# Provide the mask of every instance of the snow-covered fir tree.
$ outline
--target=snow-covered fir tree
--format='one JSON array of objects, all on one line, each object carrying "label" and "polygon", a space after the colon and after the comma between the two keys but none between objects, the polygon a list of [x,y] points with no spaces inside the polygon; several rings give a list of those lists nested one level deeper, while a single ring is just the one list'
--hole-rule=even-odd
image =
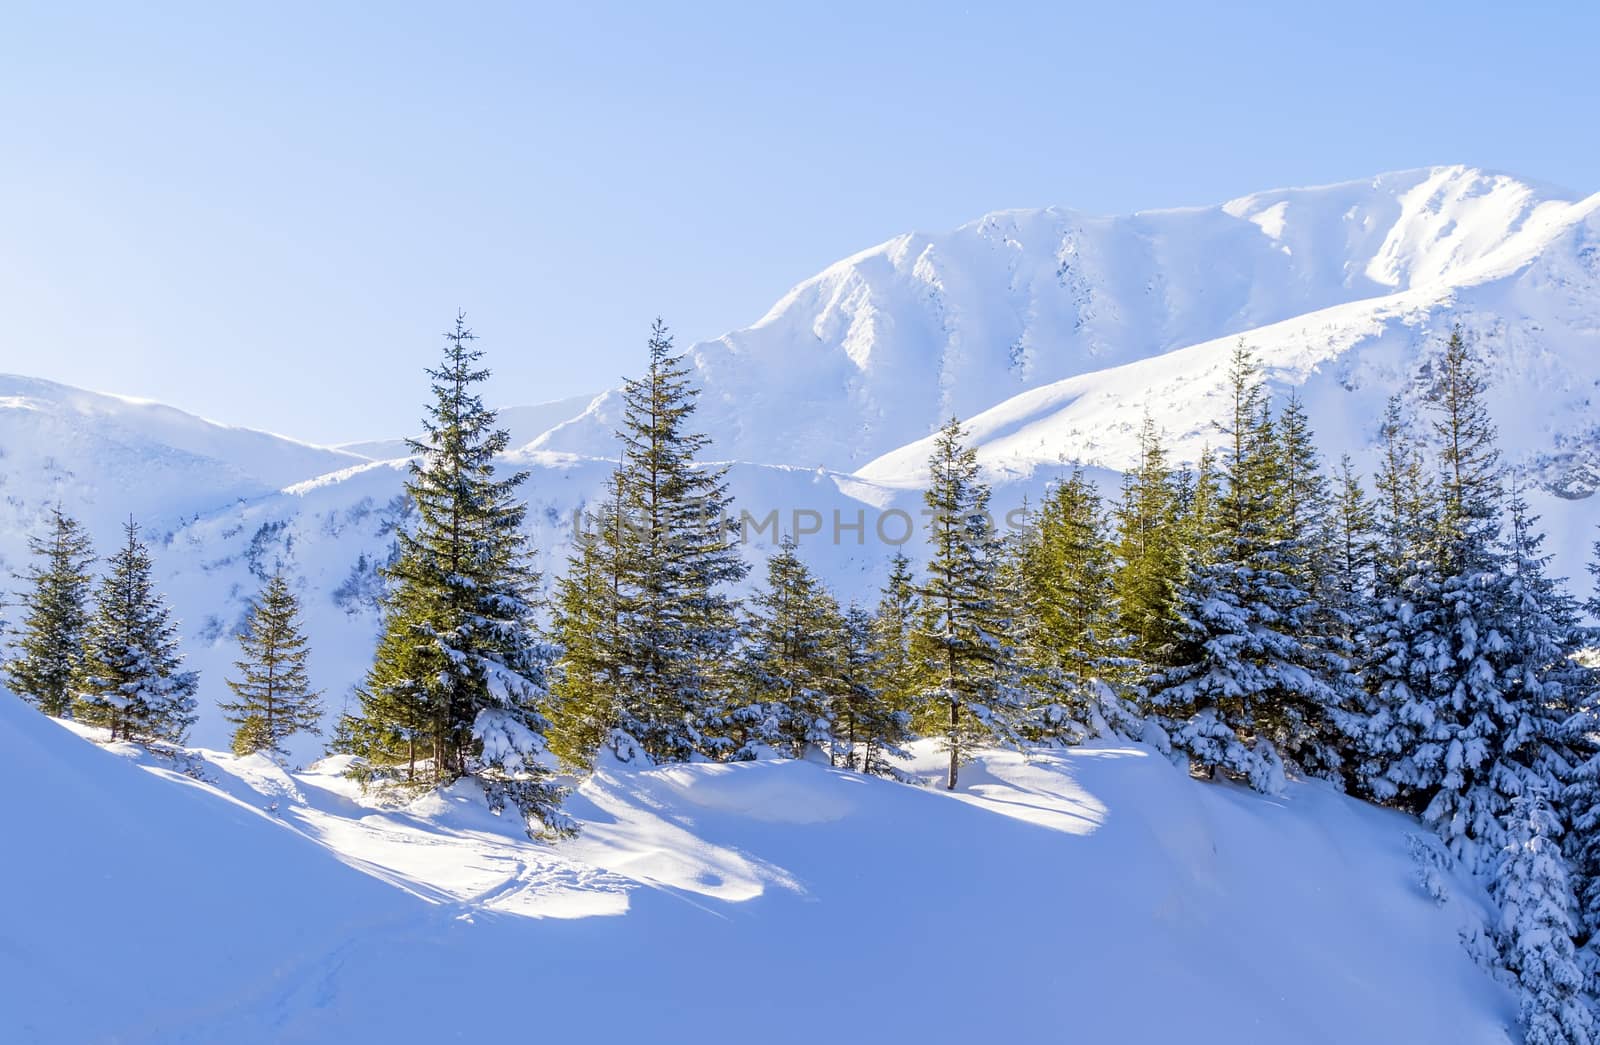
[{"label": "snow-covered fir tree", "polygon": [[138,525],[131,519],[125,526],[125,543],[107,562],[107,572],[97,587],[94,612],[87,630],[84,661],[77,685],[74,714],[81,721],[108,729],[109,739],[181,744],[196,716],[197,673],[183,670],[177,630],[164,600],[152,585],[152,562],[147,548],[138,536]]},{"label": "snow-covered fir tree", "polygon": [[621,576],[618,732],[658,762],[687,760],[695,751],[720,757],[731,753],[731,739],[718,734],[733,697],[731,663],[738,635],[737,605],[727,588],[744,577],[748,568],[734,546],[725,468],[704,466],[699,459],[710,441],[690,427],[698,394],[664,324],[656,320],[649,342],[649,365],[644,377],[626,382],[623,392],[622,461],[620,468],[624,517],[617,554]]},{"label": "snow-covered fir tree", "polygon": [[1388,403],[1381,427],[1380,465],[1376,480],[1376,539],[1373,578],[1374,611],[1359,640],[1364,697],[1356,747],[1360,761],[1351,781],[1358,793],[1420,812],[1427,800],[1414,759],[1420,748],[1418,736],[1434,722],[1432,698],[1441,613],[1433,538],[1438,518],[1437,489],[1425,464],[1422,448],[1409,416],[1396,397]]},{"label": "snow-covered fir tree", "polygon": [[[1588,646],[1583,655],[1589,664],[1579,684],[1578,708],[1565,724],[1564,737],[1572,754],[1572,763],[1561,798],[1569,826],[1565,841],[1578,906],[1577,938],[1581,946],[1580,957],[1591,991],[1600,994],[1600,664],[1593,664],[1594,648],[1600,645],[1600,631],[1592,627],[1579,636]],[[1591,619],[1600,622],[1600,541],[1596,542],[1588,569],[1595,582],[1595,593],[1584,606]]]},{"label": "snow-covered fir tree", "polygon": [[1220,769],[1243,776],[1260,790],[1280,789],[1285,753],[1309,770],[1329,771],[1338,761],[1330,721],[1337,713],[1337,692],[1328,680],[1329,664],[1326,653],[1301,640],[1315,606],[1309,594],[1296,584],[1292,572],[1299,566],[1298,536],[1288,533],[1282,511],[1284,464],[1257,369],[1242,345],[1234,353],[1230,374],[1231,413],[1223,432],[1229,438],[1221,463],[1223,489],[1216,516],[1213,559],[1196,565],[1181,593],[1178,636],[1168,666],[1152,676],[1149,700],[1176,750],[1186,753],[1191,765],[1210,771]]},{"label": "snow-covered fir tree", "polygon": [[853,602],[845,611],[835,632],[834,669],[831,685],[834,728],[834,763],[874,775],[896,775],[892,759],[907,755],[903,745],[910,737],[911,713],[893,706],[884,683],[892,676],[885,670],[874,615]]},{"label": "snow-covered fir tree", "polygon": [[1016,578],[1019,623],[1013,634],[1022,660],[1048,704],[1029,726],[1040,734],[1076,742],[1105,728],[1107,715],[1124,727],[1130,726],[1132,710],[1107,687],[1132,680],[1134,662],[1124,654],[1130,641],[1118,633],[1119,617],[1115,585],[1116,564],[1106,510],[1094,485],[1079,470],[1051,488],[1037,511],[1028,514],[1027,525],[1007,542],[1008,560],[1004,575]]},{"label": "snow-covered fir tree", "polygon": [[383,631],[373,665],[360,691],[360,712],[342,722],[336,746],[362,757],[357,772],[367,779],[419,787],[445,784],[467,775],[477,779],[496,811],[511,802],[523,816],[530,834],[560,835],[572,828],[560,807],[564,792],[544,762],[547,721],[542,713],[551,651],[534,626],[537,579],[523,526],[526,507],[515,495],[526,473],[497,474],[493,458],[505,450],[510,438],[474,389],[489,376],[462,316],[457,318],[438,366],[427,370],[433,394],[405,487],[417,510],[416,525],[399,533],[399,556],[386,572],[390,586],[383,602]]},{"label": "snow-covered fir tree", "polygon": [[1019,548],[1019,570],[1025,593],[1027,613],[1038,620],[1041,650],[1070,686],[1083,687],[1093,678],[1115,678],[1122,665],[1124,643],[1118,633],[1114,573],[1116,565],[1105,508],[1094,485],[1077,469],[1065,481],[1055,484],[1032,517]]},{"label": "snow-covered fir tree", "polygon": [[754,744],[768,744],[799,758],[809,749],[831,750],[836,711],[833,700],[840,650],[836,636],[842,625],[837,604],[799,556],[794,538],[785,535],[777,552],[768,558],[766,584],[748,599],[740,673],[745,702],[730,712],[728,724],[741,741],[739,755],[750,753]]},{"label": "snow-covered fir tree", "polygon": [[1437,626],[1433,637],[1416,652],[1432,670],[1417,719],[1421,724],[1409,762],[1412,778],[1404,782],[1428,798],[1422,813],[1456,854],[1477,868],[1504,847],[1499,821],[1522,786],[1503,758],[1527,737],[1529,707],[1512,683],[1523,655],[1510,640],[1519,595],[1512,588],[1513,571],[1502,529],[1504,475],[1493,426],[1487,414],[1480,366],[1458,327],[1437,362],[1427,393],[1439,463],[1439,517],[1428,558],[1433,569]]},{"label": "snow-covered fir tree", "polygon": [[1302,742],[1296,758],[1310,771],[1328,773],[1341,766],[1359,725],[1351,716],[1360,704],[1360,677],[1355,661],[1357,649],[1353,632],[1363,599],[1349,590],[1360,583],[1359,544],[1362,535],[1345,531],[1358,524],[1358,518],[1338,517],[1338,507],[1354,497],[1354,505],[1346,509],[1359,515],[1363,499],[1358,481],[1347,468],[1336,491],[1325,474],[1305,406],[1297,394],[1291,390],[1273,424],[1279,489],[1276,497],[1280,547],[1279,556],[1285,578],[1308,600],[1303,607],[1304,625],[1296,635],[1306,650],[1314,670],[1334,689],[1327,707],[1314,714],[1313,722],[1319,733],[1309,744]]},{"label": "snow-covered fir tree", "polygon": [[975,450],[962,444],[966,434],[957,419],[951,419],[938,433],[930,460],[931,481],[924,498],[929,514],[929,554],[912,651],[927,666],[928,690],[918,721],[919,733],[938,736],[948,757],[947,790],[956,788],[960,767],[975,746],[985,741],[1015,742],[1017,718],[1030,699],[1020,688],[1021,672],[1008,636],[1011,623],[999,594],[1000,541],[989,512],[990,489],[980,479]]},{"label": "snow-covered fir tree", "polygon": [[1118,634],[1128,636],[1127,654],[1145,666],[1159,663],[1176,640],[1178,594],[1186,575],[1185,532],[1181,524],[1181,490],[1153,419],[1146,413],[1140,430],[1138,459],[1135,468],[1125,474],[1119,498],[1113,510],[1115,563],[1113,582]]},{"label": "snow-covered fir tree", "polygon": [[1491,891],[1500,909],[1496,935],[1506,967],[1517,976],[1520,992],[1519,1015],[1527,1045],[1590,1045],[1600,1032],[1584,973],[1574,947],[1577,906],[1561,845],[1562,824],[1543,792],[1534,791],[1514,799],[1506,817],[1504,844]]},{"label": "snow-covered fir tree", "polygon": [[317,732],[322,714],[321,693],[312,689],[306,664],[310,651],[299,621],[299,603],[280,571],[272,575],[258,598],[251,602],[243,632],[237,635],[242,657],[234,664],[238,677],[226,680],[236,699],[218,703],[225,718],[236,726],[232,741],[233,751],[240,756],[261,752],[283,755],[288,738],[300,732]]},{"label": "snow-covered fir tree", "polygon": [[922,705],[926,690],[925,680],[927,666],[919,661],[912,651],[912,641],[917,622],[918,594],[910,559],[898,551],[891,559],[889,573],[873,613],[872,642],[879,688],[890,707],[914,719]]},{"label": "snow-covered fir tree", "polygon": [[621,673],[626,650],[622,626],[624,600],[621,528],[625,523],[621,472],[613,474],[607,499],[595,510],[586,513],[568,557],[566,572],[557,580],[553,611],[554,637],[560,652],[551,688],[549,739],[552,751],[566,764],[589,769],[596,751],[616,734],[622,702]]},{"label": "snow-covered fir tree", "polygon": [[93,579],[88,569],[93,561],[91,541],[79,523],[57,506],[51,510],[49,536],[30,538],[29,545],[34,562],[21,577],[27,586],[16,603],[21,615],[14,632],[15,656],[4,665],[5,677],[12,690],[47,714],[58,717],[70,714],[74,698],[74,685],[82,670]]}]

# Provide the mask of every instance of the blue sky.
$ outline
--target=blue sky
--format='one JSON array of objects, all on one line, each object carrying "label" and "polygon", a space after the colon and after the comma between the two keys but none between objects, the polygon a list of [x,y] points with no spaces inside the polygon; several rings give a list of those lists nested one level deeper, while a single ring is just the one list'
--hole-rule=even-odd
[{"label": "blue sky", "polygon": [[421,375],[456,307],[466,308],[496,371],[491,400],[526,403],[602,388],[638,366],[651,317],[660,312],[687,343],[753,322],[788,288],[835,259],[909,229],[946,229],[998,208],[1062,204],[1097,213],[1214,202],[1271,186],[1330,182],[1439,162],[1497,167],[1586,194],[1600,190],[1600,80],[1593,68],[1600,4],[1257,4],[816,4],[383,4],[7,5],[0,28],[0,369],[167,401],[215,418],[328,442],[411,430],[424,393]]}]

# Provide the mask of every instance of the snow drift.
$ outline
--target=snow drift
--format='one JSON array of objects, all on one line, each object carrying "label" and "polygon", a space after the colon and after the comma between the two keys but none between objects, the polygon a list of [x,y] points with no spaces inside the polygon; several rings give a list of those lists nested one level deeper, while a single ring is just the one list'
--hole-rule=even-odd
[{"label": "snow drift", "polygon": [[[768,1042],[809,1042],[834,1033],[881,1041],[1506,1041],[1513,1001],[1462,947],[1482,925],[1483,901],[1473,886],[1435,868],[1425,891],[1413,850],[1437,853],[1412,821],[1313,784],[1293,784],[1279,799],[1193,780],[1141,747],[1106,743],[1035,755],[984,753],[955,796],[796,761],[600,770],[569,804],[584,833],[555,848],[528,843],[466,786],[395,808],[380,807],[337,774],[338,761],[290,775],[266,760],[197,752],[202,784],[126,747],[100,749],[0,693],[0,804],[13,844],[0,867],[0,888],[11,901],[0,935],[0,1012],[9,1042],[290,1042],[502,1039],[531,1032],[557,1039],[703,1041],[735,1033]],[[910,771],[936,777],[940,757],[924,749]]]}]

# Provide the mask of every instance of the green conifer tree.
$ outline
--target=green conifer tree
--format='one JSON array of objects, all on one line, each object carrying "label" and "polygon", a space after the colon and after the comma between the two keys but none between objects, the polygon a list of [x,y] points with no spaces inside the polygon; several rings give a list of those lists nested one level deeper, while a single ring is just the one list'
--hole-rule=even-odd
[{"label": "green conifer tree", "polygon": [[21,577],[29,586],[19,602],[24,615],[15,633],[17,655],[5,664],[5,674],[13,691],[49,715],[60,717],[70,714],[74,697],[74,685],[82,670],[92,579],[88,569],[93,560],[91,541],[78,522],[56,507],[52,510],[49,536],[30,538],[29,546],[36,563]]},{"label": "green conifer tree", "polygon": [[110,739],[181,744],[194,720],[198,673],[183,670],[176,628],[163,599],[153,588],[151,557],[138,536],[138,527],[131,519],[125,526],[126,542],[108,562],[109,569],[97,588],[95,611],[88,628],[83,668],[74,707],[76,719],[107,728]]},{"label": "green conifer tree", "polygon": [[917,626],[918,592],[910,559],[897,551],[891,560],[889,575],[882,589],[872,620],[872,649],[878,688],[891,708],[906,715],[909,721],[916,718],[926,693],[926,667],[912,652],[912,640]]},{"label": "green conifer tree", "polygon": [[1299,546],[1282,516],[1285,464],[1254,360],[1242,344],[1234,354],[1230,374],[1230,415],[1223,429],[1228,439],[1222,463],[1224,484],[1216,515],[1217,546],[1210,560],[1195,567],[1182,591],[1179,641],[1174,645],[1172,663],[1153,676],[1151,699],[1175,748],[1187,752],[1191,765],[1211,771],[1219,767],[1244,776],[1259,790],[1274,791],[1281,787],[1283,756],[1291,756],[1305,768],[1326,772],[1337,765],[1337,749],[1327,741],[1337,696],[1327,677],[1328,665],[1316,647],[1301,641],[1314,605],[1309,595],[1293,582]]},{"label": "green conifer tree", "polygon": [[748,569],[734,545],[725,468],[703,466],[699,459],[710,441],[690,428],[698,394],[664,324],[658,319],[651,331],[649,364],[645,377],[627,382],[624,389],[623,458],[620,467],[624,519],[615,536],[621,573],[618,729],[657,761],[682,761],[696,752],[726,757],[736,745],[720,733],[734,699],[730,666],[738,632],[737,604],[726,588],[744,577]]},{"label": "green conifer tree", "polygon": [[543,714],[550,649],[537,635],[534,616],[538,578],[523,528],[526,506],[514,495],[527,473],[497,475],[493,459],[507,448],[509,437],[474,389],[489,376],[462,316],[457,318],[439,366],[428,370],[433,394],[421,439],[415,441],[406,490],[416,510],[416,523],[399,533],[399,556],[385,572],[390,585],[382,604],[384,627],[374,662],[360,691],[361,711],[341,727],[337,744],[363,758],[356,772],[365,778],[417,787],[445,784],[470,774],[482,785],[493,809],[515,804],[532,834],[561,835],[572,829],[559,807],[564,793],[542,761],[548,724]]},{"label": "green conifer tree", "polygon": [[238,637],[242,657],[234,663],[239,677],[226,682],[237,699],[218,704],[226,719],[237,727],[232,739],[233,752],[241,756],[263,751],[283,756],[287,739],[299,732],[317,732],[322,712],[320,691],[311,690],[306,662],[310,651],[300,628],[298,601],[279,571],[270,578],[259,598],[251,603],[244,630]]},{"label": "green conifer tree", "polygon": [[560,650],[550,696],[550,748],[565,764],[591,769],[596,751],[616,734],[623,698],[621,671],[627,650],[622,627],[624,604],[621,526],[625,525],[623,477],[620,471],[613,476],[609,498],[596,511],[588,513],[576,535],[566,573],[557,581],[553,615],[556,643]]},{"label": "green conifer tree", "polygon": [[[1179,485],[1153,420],[1146,414],[1140,432],[1138,462],[1124,477],[1121,495],[1114,511],[1116,564],[1113,577],[1114,599],[1118,616],[1116,631],[1129,637],[1128,653],[1137,663],[1149,666],[1162,664],[1177,639],[1177,597],[1186,575],[1186,532],[1180,521],[1182,508]],[[1191,515],[1198,519],[1209,516],[1209,506]]]},{"label": "green conifer tree", "polygon": [[1007,609],[999,596],[1001,545],[988,511],[990,492],[980,479],[975,450],[962,444],[966,433],[954,418],[939,431],[930,460],[931,482],[923,498],[929,510],[930,555],[913,644],[914,653],[926,665],[930,683],[919,729],[939,736],[949,759],[946,788],[955,789],[960,767],[976,745],[986,740],[1016,741],[1016,717],[1028,699],[1022,692],[1019,667],[1009,638]]},{"label": "green conifer tree", "polygon": [[835,714],[837,636],[842,624],[836,602],[799,557],[795,540],[785,535],[777,552],[768,559],[766,584],[748,602],[741,673],[748,702],[731,714],[742,735],[744,755],[754,743],[768,744],[801,758],[808,748],[831,749]]},{"label": "green conifer tree", "polygon": [[834,763],[874,775],[895,776],[892,758],[906,756],[902,745],[909,737],[910,713],[894,708],[883,686],[884,675],[873,614],[855,604],[850,604],[835,630],[834,671],[829,688],[834,720]]}]

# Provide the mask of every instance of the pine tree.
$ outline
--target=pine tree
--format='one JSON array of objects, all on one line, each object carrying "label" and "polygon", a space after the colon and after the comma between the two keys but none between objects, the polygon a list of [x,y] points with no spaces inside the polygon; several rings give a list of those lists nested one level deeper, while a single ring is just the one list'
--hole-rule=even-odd
[{"label": "pine tree", "polygon": [[1124,477],[1120,498],[1113,512],[1116,526],[1115,543],[1114,600],[1118,616],[1116,632],[1129,637],[1127,654],[1141,665],[1160,665],[1177,639],[1176,628],[1178,593],[1185,579],[1185,533],[1180,523],[1181,503],[1179,486],[1153,420],[1146,414],[1141,430],[1138,465]]},{"label": "pine tree", "polygon": [[808,748],[831,749],[836,710],[831,699],[839,650],[836,636],[842,625],[837,604],[798,556],[795,539],[785,536],[778,551],[768,559],[766,586],[750,598],[745,627],[746,643],[741,660],[741,674],[749,700],[729,716],[743,741],[738,757],[753,754],[753,744],[764,743],[786,750],[795,757],[803,757]]},{"label": "pine tree", "polygon": [[1390,399],[1380,431],[1383,442],[1377,479],[1376,536],[1373,588],[1376,609],[1362,636],[1363,718],[1355,783],[1358,792],[1420,812],[1426,803],[1422,774],[1413,762],[1420,749],[1419,735],[1434,723],[1433,695],[1440,610],[1436,565],[1431,558],[1438,513],[1436,488],[1425,468],[1422,451],[1410,420],[1397,398]]},{"label": "pine tree", "polygon": [[1427,726],[1421,730],[1412,760],[1416,773],[1412,785],[1430,797],[1422,817],[1434,825],[1454,852],[1475,866],[1503,847],[1498,822],[1517,783],[1503,778],[1500,761],[1521,715],[1507,691],[1506,663],[1510,571],[1501,537],[1502,470],[1494,430],[1484,403],[1484,382],[1475,357],[1457,327],[1449,339],[1426,394],[1439,454],[1440,518],[1428,553],[1437,572],[1437,638],[1419,652],[1434,666]]},{"label": "pine tree", "polygon": [[1576,904],[1560,842],[1561,822],[1544,795],[1536,792],[1513,799],[1503,848],[1492,891],[1501,911],[1497,934],[1503,960],[1517,977],[1521,992],[1520,1015],[1526,1041],[1531,1045],[1590,1045],[1598,1034],[1584,975],[1572,942],[1576,927]]},{"label": "pine tree", "polygon": [[1025,702],[1018,681],[1019,672],[1007,637],[1009,620],[997,595],[1001,548],[988,512],[989,488],[980,481],[975,450],[962,445],[966,433],[954,418],[939,431],[930,460],[931,483],[923,498],[929,510],[930,555],[913,644],[914,654],[926,664],[931,683],[923,710],[921,732],[938,734],[949,759],[946,788],[954,790],[960,766],[983,740],[1015,741],[1015,717]]},{"label": "pine tree", "polygon": [[1034,538],[1023,547],[1021,569],[1029,610],[1039,621],[1042,643],[1055,668],[1061,671],[1072,686],[1085,686],[1089,679],[1111,677],[1120,664],[1121,644],[1116,633],[1115,562],[1108,531],[1108,521],[1099,493],[1078,469],[1052,489],[1033,520]]},{"label": "pine tree", "polygon": [[621,672],[626,649],[621,625],[623,613],[623,577],[621,528],[625,523],[621,472],[614,474],[610,496],[597,512],[589,513],[575,538],[566,573],[557,581],[554,609],[554,630],[560,655],[551,689],[550,718],[550,747],[563,763],[585,769],[592,767],[594,755],[616,733],[622,701]]},{"label": "pine tree", "polygon": [[1342,458],[1334,482],[1329,520],[1329,553],[1325,562],[1326,573],[1321,589],[1325,607],[1335,622],[1338,636],[1354,656],[1363,635],[1371,622],[1377,553],[1377,511],[1350,459],[1347,455]]},{"label": "pine tree", "polygon": [[20,577],[30,585],[20,602],[24,612],[20,627],[14,632],[18,655],[5,664],[5,674],[12,690],[50,716],[62,717],[71,713],[75,682],[82,669],[92,581],[88,568],[93,561],[90,539],[80,525],[57,506],[51,512],[51,529],[48,538],[30,538],[29,545],[37,564]]},{"label": "pine tree", "polygon": [[902,746],[909,737],[911,716],[907,711],[895,708],[884,684],[890,676],[884,669],[876,617],[854,603],[845,612],[835,632],[834,671],[830,686],[834,725],[834,763],[874,775],[890,776],[896,773],[891,758],[907,756]]},{"label": "pine tree", "polygon": [[283,756],[287,739],[301,731],[318,732],[322,708],[320,691],[311,690],[306,662],[310,650],[300,629],[298,601],[280,572],[272,575],[260,596],[250,605],[244,630],[238,637],[242,658],[234,663],[240,678],[227,681],[237,700],[218,704],[226,719],[237,726],[232,741],[234,753],[241,756],[263,751]]},{"label": "pine tree", "polygon": [[360,691],[361,712],[340,728],[339,745],[363,757],[358,772],[368,779],[416,787],[443,784],[471,775],[497,811],[509,801],[519,809],[532,833],[560,835],[572,829],[560,806],[563,793],[542,761],[548,724],[539,707],[545,698],[550,649],[538,636],[534,621],[537,580],[524,530],[525,505],[514,495],[527,473],[497,476],[493,458],[505,450],[510,437],[473,389],[489,376],[462,316],[456,319],[439,366],[427,370],[433,394],[421,439],[415,440],[406,489],[418,515],[413,529],[400,531],[398,557],[385,572],[390,585],[382,605],[384,627],[374,662]]},{"label": "pine tree", "polygon": [[[1573,753],[1572,767],[1567,776],[1561,802],[1571,825],[1565,840],[1578,904],[1578,936],[1582,944],[1580,959],[1593,990],[1600,991],[1600,665],[1590,666],[1581,682],[1580,706],[1564,725],[1563,734]],[[1596,542],[1588,569],[1595,582],[1594,593],[1584,607],[1591,618],[1600,620],[1600,541]],[[1591,628],[1584,637],[1592,646],[1600,637],[1600,633]]]},{"label": "pine tree", "polygon": [[1284,752],[1308,769],[1327,771],[1337,756],[1326,740],[1337,697],[1326,676],[1329,665],[1317,650],[1301,642],[1299,635],[1307,628],[1313,601],[1292,579],[1299,549],[1282,516],[1284,463],[1255,362],[1241,345],[1233,357],[1230,375],[1232,412],[1224,431],[1230,441],[1222,462],[1224,490],[1216,509],[1218,546],[1212,559],[1195,567],[1181,593],[1180,631],[1170,664],[1152,678],[1150,699],[1175,747],[1187,753],[1191,764],[1210,770],[1221,768],[1244,776],[1258,789],[1272,791],[1280,788]]},{"label": "pine tree", "polygon": [[1345,785],[1366,795],[1364,780],[1368,769],[1366,744],[1373,706],[1362,673],[1369,654],[1364,644],[1377,618],[1376,602],[1377,512],[1348,454],[1342,458],[1333,480],[1323,554],[1323,574],[1318,585],[1322,626],[1328,642],[1344,659],[1346,670],[1333,679],[1339,688],[1340,728],[1335,740],[1340,764],[1346,768]]},{"label": "pine tree", "polygon": [[149,551],[138,537],[138,527],[131,519],[125,526],[126,543],[108,562],[109,570],[97,588],[95,610],[87,631],[84,662],[74,706],[75,717],[89,724],[107,728],[110,740],[182,743],[195,718],[196,672],[183,671],[176,627],[161,596],[154,589]]},{"label": "pine tree", "polygon": [[728,667],[738,634],[737,604],[725,589],[745,576],[748,568],[733,546],[725,468],[703,467],[698,461],[709,440],[689,428],[698,394],[664,324],[656,320],[649,343],[650,362],[645,376],[625,384],[621,474],[625,519],[616,553],[621,565],[621,634],[619,731],[657,761],[684,761],[697,751],[723,757],[735,746],[728,737],[717,735],[733,701]]},{"label": "pine tree", "polygon": [[912,718],[917,717],[927,688],[925,684],[926,666],[919,662],[912,650],[912,640],[917,626],[918,594],[909,558],[898,551],[891,560],[890,570],[872,619],[872,643],[878,686],[890,707]]},{"label": "pine tree", "polygon": [[1133,662],[1124,654],[1129,641],[1118,633],[1118,610],[1115,594],[1115,562],[1107,515],[1098,492],[1080,470],[1053,487],[1037,512],[1029,515],[1029,524],[1012,542],[1011,566],[1018,582],[1021,624],[1013,636],[1038,685],[1063,703],[1038,726],[1072,742],[1103,729],[1107,712],[1121,723],[1129,713],[1118,700],[1104,707],[1107,684],[1129,678]]}]

